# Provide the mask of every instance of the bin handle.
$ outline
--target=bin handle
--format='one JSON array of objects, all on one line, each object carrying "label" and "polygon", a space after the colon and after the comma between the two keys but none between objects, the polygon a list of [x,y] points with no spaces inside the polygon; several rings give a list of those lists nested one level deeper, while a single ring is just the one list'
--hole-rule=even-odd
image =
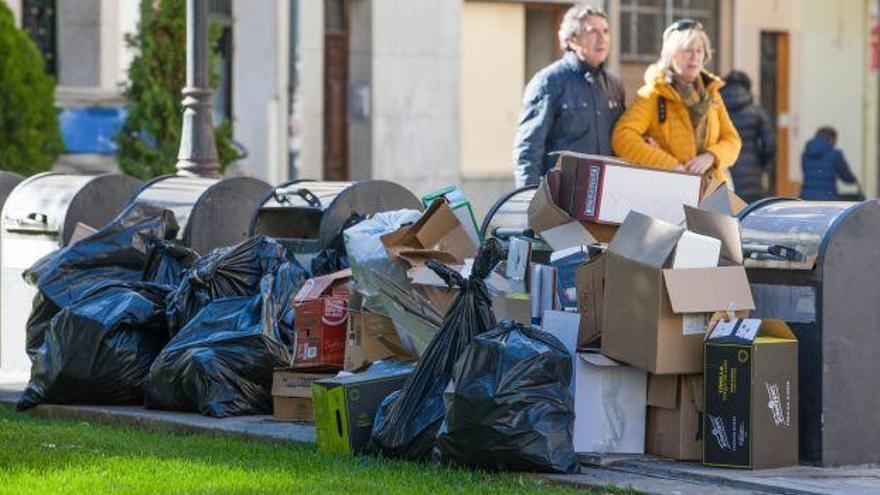
[{"label": "bin handle", "polygon": [[[308,203],[310,207],[319,208],[322,206],[319,198],[309,190],[304,188],[299,188],[291,192],[299,196]],[[275,188],[273,191],[273,195],[276,202],[280,204],[289,204],[290,202],[286,190],[284,194],[279,194],[280,188]]]},{"label": "bin handle", "polygon": [[312,207],[319,208],[322,206],[320,199],[317,196],[307,189],[301,188],[293,192],[300,196],[304,200]]},{"label": "bin handle", "polygon": [[48,224],[48,217],[46,214],[33,212],[28,214],[25,218],[20,218],[16,220],[19,225],[25,225],[44,226]]}]

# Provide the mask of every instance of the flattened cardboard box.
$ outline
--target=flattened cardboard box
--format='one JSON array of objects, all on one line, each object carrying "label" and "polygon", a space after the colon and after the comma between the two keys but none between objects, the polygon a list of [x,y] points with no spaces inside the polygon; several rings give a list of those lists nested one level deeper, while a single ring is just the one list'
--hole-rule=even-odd
[{"label": "flattened cardboard box", "polygon": [[391,393],[400,389],[412,372],[412,367],[383,372],[367,372],[319,380],[312,384],[313,402],[318,451],[330,453],[363,453],[369,443],[375,415],[381,402]]},{"label": "flattened cardboard box", "polygon": [[702,177],[687,172],[666,170],[639,166],[608,157],[561,153],[558,164],[562,171],[558,204],[574,218],[581,221],[611,224],[621,224],[630,211],[637,211],[673,223],[679,223],[684,220],[681,205],[697,206],[700,200]]},{"label": "flattened cardboard box", "polygon": [[648,379],[648,404],[646,440],[646,453],[670,459],[698,461],[702,459],[702,425],[701,421],[704,402],[703,390],[704,386],[702,374],[693,375],[650,375]]},{"label": "flattened cardboard box", "polygon": [[577,268],[576,273],[576,285],[578,309],[581,319],[578,338],[578,347],[598,346],[601,338],[604,307],[605,264],[606,254],[603,253],[590,259],[587,263]]},{"label": "flattened cardboard box", "polygon": [[273,405],[273,415],[278,419],[285,421],[294,421],[313,422],[311,383],[317,380],[332,377],[333,373],[307,373],[289,369],[274,370],[272,387]]},{"label": "flattened cardboard box", "polygon": [[414,268],[423,265],[428,259],[434,259],[445,264],[462,264],[466,258],[473,258],[476,254],[478,246],[468,233],[446,201],[442,197],[435,200],[415,224],[405,226],[394,232],[382,236],[381,240],[391,259],[400,258]]},{"label": "flattened cardboard box", "polygon": [[759,469],[798,465],[798,343],[791,330],[784,322],[776,320],[740,319],[719,322],[708,335],[705,344],[705,399],[703,464],[713,466]]},{"label": "flattened cardboard box", "polygon": [[603,354],[654,374],[694,374],[703,370],[702,344],[705,331],[715,313],[730,310],[738,312],[751,311],[755,307],[745,270],[740,266],[721,266],[712,268],[666,269],[684,228],[631,211],[610,245],[606,258],[604,307],[601,344]]}]

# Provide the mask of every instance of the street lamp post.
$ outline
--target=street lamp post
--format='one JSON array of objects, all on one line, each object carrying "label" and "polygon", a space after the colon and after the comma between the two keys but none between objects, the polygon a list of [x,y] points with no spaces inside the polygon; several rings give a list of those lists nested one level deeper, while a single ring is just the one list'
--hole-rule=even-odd
[{"label": "street lamp post", "polygon": [[187,21],[186,86],[182,89],[184,111],[180,146],[177,165],[178,175],[184,175],[206,177],[219,177],[219,163],[212,120],[212,108],[208,66],[209,62],[208,34],[209,20],[208,0],[187,0]]}]

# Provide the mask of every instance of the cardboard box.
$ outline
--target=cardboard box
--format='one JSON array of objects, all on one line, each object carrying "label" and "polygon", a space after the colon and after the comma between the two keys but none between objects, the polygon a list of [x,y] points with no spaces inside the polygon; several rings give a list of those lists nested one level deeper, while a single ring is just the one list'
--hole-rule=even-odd
[{"label": "cardboard box", "polygon": [[449,204],[456,216],[469,234],[474,242],[478,244],[482,242],[479,228],[474,214],[470,202],[458,186],[449,186],[432,193],[427,194],[422,197],[422,203],[427,209],[438,197],[443,197]]},{"label": "cardboard box", "polygon": [[636,211],[672,223],[681,223],[684,219],[681,205],[697,206],[701,198],[702,176],[683,172],[636,166],[606,157],[566,153],[561,153],[558,166],[562,171],[559,203],[573,218],[581,221],[611,224],[621,224],[630,211]]},{"label": "cardboard box", "polygon": [[646,454],[679,460],[702,460],[702,415],[704,398],[703,393],[703,376],[699,374],[693,375],[652,375],[648,376]]},{"label": "cardboard box", "polygon": [[296,314],[294,325],[296,336],[295,349],[291,366],[295,368],[307,368],[319,366],[342,367],[344,363],[345,344],[349,314],[348,304],[350,291],[348,285],[352,275],[351,269],[308,279],[293,300]]},{"label": "cardboard box", "polygon": [[577,268],[576,273],[576,285],[578,310],[580,314],[580,325],[578,339],[578,347],[598,346],[601,338],[604,307],[605,264],[606,254],[601,254],[591,258],[589,262]]},{"label": "cardboard box", "polygon": [[[544,232],[576,221],[564,210],[557,204],[558,194],[558,188],[561,172],[557,170],[551,170],[542,179],[530,203],[527,211],[529,227],[539,234]],[[590,234],[591,238],[581,242],[609,242],[613,237],[617,229],[617,225],[586,223],[577,222]],[[556,193],[554,194],[554,184],[556,184]]]},{"label": "cardboard box", "polygon": [[557,298],[559,302],[560,309],[568,311],[578,311],[577,274],[577,269],[589,261],[589,255],[585,246],[577,246],[558,251],[554,251],[550,259],[551,266],[555,268],[557,272]]},{"label": "cardboard box", "polygon": [[702,343],[705,332],[715,313],[730,310],[744,314],[755,307],[746,273],[742,266],[682,269],[668,269],[677,244],[686,229],[636,212],[631,212],[610,245],[606,257],[604,304],[601,351],[608,356],[654,374],[689,374],[701,372],[703,368]]},{"label": "cardboard box", "polygon": [[284,421],[290,421],[313,422],[313,416],[311,384],[315,381],[333,376],[333,373],[304,373],[289,369],[274,370],[272,387],[273,405],[273,414],[275,418]]},{"label": "cardboard box", "polygon": [[393,371],[377,372],[368,372],[324,379],[312,383],[313,403],[318,451],[330,453],[363,453],[369,442],[376,412],[380,404],[388,395],[402,387],[406,379],[412,372],[413,368],[400,368]]},{"label": "cardboard box", "polygon": [[643,371],[612,360],[596,351],[577,353],[575,361],[575,420],[573,438],[575,452],[587,452],[633,454],[644,454],[646,415],[646,388],[647,374]]},{"label": "cardboard box", "polygon": [[351,311],[349,315],[347,336],[345,350],[344,370],[352,372],[362,370],[374,362],[391,358],[396,358],[404,360],[415,359],[415,357],[403,349],[393,322],[389,317],[374,313],[362,311]]},{"label": "cardboard box", "polygon": [[492,308],[497,321],[510,320],[526,325],[531,325],[531,303],[528,294],[501,294],[492,297]]},{"label": "cardboard box", "polygon": [[575,401],[575,419],[573,435],[574,451],[580,453],[587,452],[633,454],[645,453],[646,387],[647,373],[622,364],[601,355],[596,348],[578,353],[575,348],[580,320],[575,313],[556,311],[546,311],[544,316],[542,329],[558,338],[572,355],[573,363],[573,390]]},{"label": "cardboard box", "polygon": [[716,179],[713,179],[707,183],[699,205],[701,209],[712,211],[722,214],[732,216],[738,215],[748,204],[736,195],[733,190],[727,184]]},{"label": "cardboard box", "polygon": [[708,335],[705,344],[705,399],[703,464],[711,466],[762,469],[798,465],[798,343],[791,330],[784,322],[776,320],[738,319],[718,322]]},{"label": "cardboard box", "polygon": [[381,240],[391,259],[399,258],[414,268],[422,265],[429,259],[434,259],[448,265],[453,264],[462,264],[465,259],[475,257],[479,245],[470,236],[444,198],[437,198],[414,224],[405,226],[394,232],[382,236]]}]

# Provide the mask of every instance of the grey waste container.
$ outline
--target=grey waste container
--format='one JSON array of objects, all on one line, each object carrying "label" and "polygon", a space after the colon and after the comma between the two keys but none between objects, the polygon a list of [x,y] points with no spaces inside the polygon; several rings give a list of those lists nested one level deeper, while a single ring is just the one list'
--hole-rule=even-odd
[{"label": "grey waste container", "polygon": [[529,228],[528,219],[528,208],[538,186],[526,186],[515,189],[499,198],[489,210],[481,225],[481,234],[483,238],[494,237],[505,238],[515,236],[534,237],[534,232]]},{"label": "grey waste container", "polygon": [[247,177],[212,178],[181,176],[163,176],[145,184],[131,201],[141,203],[147,203],[163,207],[173,212],[179,225],[178,241],[201,254],[205,254],[216,248],[235,244],[247,238],[251,220],[262,198],[271,190],[271,186],[263,181]]},{"label": "grey waste container", "polygon": [[877,259],[880,248],[880,204],[875,200],[860,202],[811,202],[773,198],[754,203],[740,214],[745,262],[756,305],[755,317],[783,319],[789,323],[799,338],[800,446],[802,462],[832,466],[880,463],[880,429],[876,426],[880,411],[880,399],[874,379],[880,372],[880,266]]},{"label": "grey waste container", "polygon": [[0,171],[0,208],[1,210],[11,192],[24,178],[24,177],[18,174],[10,172]]},{"label": "grey waste container", "polygon": [[22,278],[22,273],[40,258],[69,243],[78,222],[99,229],[114,218],[141,184],[140,180],[122,174],[76,175],[50,172],[33,176],[20,182],[9,195],[2,212],[2,276],[0,280],[2,299],[0,303],[0,374],[3,380],[28,377],[30,363],[25,353],[25,328],[36,290],[26,284]]},{"label": "grey waste container", "polygon": [[356,182],[329,182],[298,180],[280,185],[265,196],[251,223],[251,235],[268,235],[278,240],[296,255],[297,259],[307,267],[314,256],[333,242],[353,215],[366,216],[379,212],[406,209],[423,210],[421,203],[412,192],[400,185],[389,181],[375,180]]}]

